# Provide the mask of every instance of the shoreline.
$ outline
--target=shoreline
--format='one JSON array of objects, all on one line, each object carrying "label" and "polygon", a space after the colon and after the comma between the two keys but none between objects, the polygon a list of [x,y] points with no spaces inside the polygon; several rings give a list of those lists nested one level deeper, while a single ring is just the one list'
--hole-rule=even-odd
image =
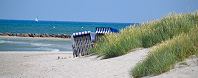
[{"label": "shoreline", "polygon": [[0,38],[5,38],[18,39],[32,39],[45,40],[71,40],[71,38],[63,38],[49,37],[26,37],[12,36],[0,36]]}]

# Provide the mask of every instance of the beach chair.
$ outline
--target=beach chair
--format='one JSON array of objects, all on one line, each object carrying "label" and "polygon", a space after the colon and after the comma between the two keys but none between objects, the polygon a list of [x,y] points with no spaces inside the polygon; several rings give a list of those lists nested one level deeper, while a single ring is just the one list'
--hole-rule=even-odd
[{"label": "beach chair", "polygon": [[73,57],[84,56],[82,55],[89,54],[89,49],[93,47],[94,46],[94,42],[95,44],[101,37],[107,33],[118,33],[120,32],[116,29],[110,28],[111,27],[106,28],[102,27],[97,27],[95,32],[87,31],[82,32],[74,33],[73,34],[71,37],[72,43],[73,53]]},{"label": "beach chair", "polygon": [[92,47],[93,47],[93,41],[91,39],[91,33],[92,35],[91,31],[85,31],[83,32],[73,33],[72,37],[71,35],[72,43],[73,53],[73,57],[76,57],[80,55],[83,56],[84,54],[88,54],[88,50]]},{"label": "beach chair", "polygon": [[95,34],[96,32],[95,39],[95,43],[103,36],[107,33],[118,33],[120,32],[116,29],[108,27],[96,27],[96,29]]}]

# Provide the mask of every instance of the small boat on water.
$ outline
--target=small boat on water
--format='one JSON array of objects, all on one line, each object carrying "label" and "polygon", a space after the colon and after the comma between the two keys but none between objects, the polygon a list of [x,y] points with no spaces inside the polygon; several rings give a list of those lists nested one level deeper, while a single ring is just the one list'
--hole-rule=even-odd
[{"label": "small boat on water", "polygon": [[37,23],[38,21],[38,14],[37,17],[35,20]]}]

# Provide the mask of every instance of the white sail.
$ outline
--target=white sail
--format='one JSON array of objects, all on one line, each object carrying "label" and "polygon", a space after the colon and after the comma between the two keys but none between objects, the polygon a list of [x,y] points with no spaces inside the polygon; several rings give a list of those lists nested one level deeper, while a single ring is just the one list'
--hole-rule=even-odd
[{"label": "white sail", "polygon": [[38,21],[38,14],[37,17],[35,20],[37,23]]},{"label": "white sail", "polygon": [[36,17],[35,21],[38,22],[38,19]]}]

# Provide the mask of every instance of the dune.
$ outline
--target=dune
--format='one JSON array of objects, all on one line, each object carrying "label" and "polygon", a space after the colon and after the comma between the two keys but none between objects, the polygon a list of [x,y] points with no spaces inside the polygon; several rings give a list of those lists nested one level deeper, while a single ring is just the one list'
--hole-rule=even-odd
[{"label": "dune", "polygon": [[198,76],[198,58],[194,55],[192,56],[188,57],[190,58],[185,59],[185,61],[182,61],[188,64],[186,65],[187,64],[182,64],[182,62],[180,62],[176,64],[174,69],[172,69],[169,71],[164,73],[157,76],[152,77],[155,78],[197,78]]}]

